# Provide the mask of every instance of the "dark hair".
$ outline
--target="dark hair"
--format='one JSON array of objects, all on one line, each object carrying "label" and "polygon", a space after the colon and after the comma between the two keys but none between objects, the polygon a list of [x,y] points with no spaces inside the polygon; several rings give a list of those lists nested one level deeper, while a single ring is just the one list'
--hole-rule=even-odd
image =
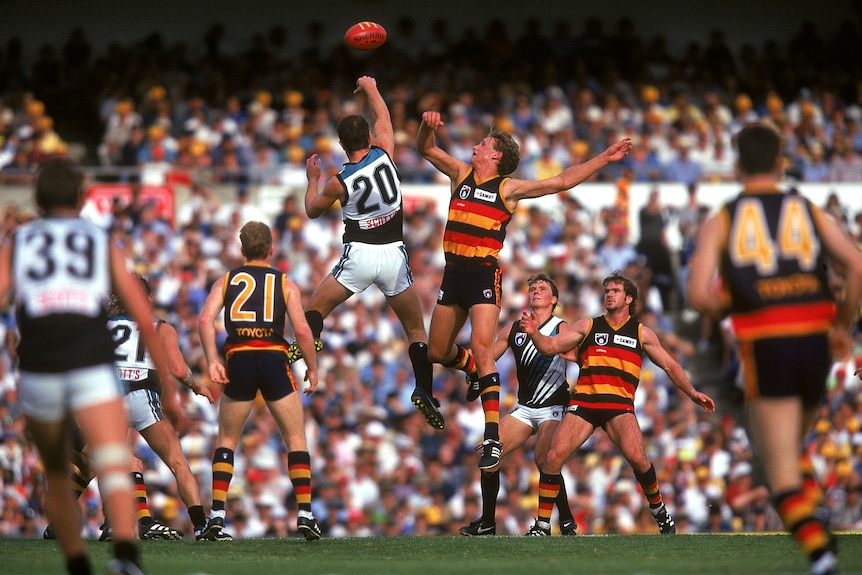
[{"label": "dark hair", "polygon": [[342,146],[347,153],[363,149],[368,148],[370,144],[370,128],[366,119],[360,115],[347,115],[338,122],[337,129],[337,133]]},{"label": "dark hair", "polygon": [[[117,292],[112,292],[110,297],[109,310],[109,315],[114,316],[123,315],[127,313],[125,306],[122,303]],[[148,299],[152,294],[152,290],[151,285],[145,277],[139,274],[133,274],[139,282]]]},{"label": "dark hair", "polygon": [[539,273],[529,277],[527,280],[528,287],[532,287],[536,282],[542,281],[548,284],[551,289],[553,296],[559,300],[559,294],[557,286],[553,280],[545,273]]},{"label": "dark hair", "polygon": [[780,154],[782,145],[781,136],[774,127],[764,123],[751,123],[744,127],[737,136],[738,159],[741,172],[748,175],[768,174],[774,172]]},{"label": "dark hair", "polygon": [[241,243],[241,250],[244,257],[249,260],[262,260],[268,258],[272,242],[272,234],[268,225],[262,222],[254,221],[250,221],[243,225],[240,231],[239,236]]},{"label": "dark hair", "polygon": [[65,157],[51,158],[42,166],[37,175],[35,186],[35,201],[38,207],[45,211],[57,208],[74,208],[79,206],[83,187],[84,175],[73,161]]},{"label": "dark hair", "polygon": [[146,278],[139,274],[136,274],[136,276],[140,282],[143,289],[145,293],[148,297],[152,295],[152,290],[150,282]]},{"label": "dark hair", "polygon": [[511,135],[507,133],[499,131],[492,131],[489,135],[494,141],[494,149],[502,153],[502,155],[498,163],[498,173],[502,176],[506,176],[512,173],[518,168],[520,161],[520,154],[519,145]]},{"label": "dark hair", "polygon": [[637,308],[638,289],[634,282],[628,278],[622,275],[620,271],[615,271],[603,280],[603,287],[607,287],[608,283],[618,283],[622,285],[626,296],[629,296],[633,299],[629,305],[629,315],[634,316]]}]

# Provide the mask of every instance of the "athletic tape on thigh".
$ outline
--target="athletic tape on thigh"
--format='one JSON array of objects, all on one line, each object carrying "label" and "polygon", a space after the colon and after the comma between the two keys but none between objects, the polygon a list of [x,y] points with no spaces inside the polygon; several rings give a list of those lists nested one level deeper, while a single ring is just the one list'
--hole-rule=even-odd
[{"label": "athletic tape on thigh", "polygon": [[129,490],[133,487],[130,476],[130,458],[127,446],[122,443],[112,443],[93,449],[91,453],[93,468],[97,475],[100,492],[105,495],[116,491]]}]

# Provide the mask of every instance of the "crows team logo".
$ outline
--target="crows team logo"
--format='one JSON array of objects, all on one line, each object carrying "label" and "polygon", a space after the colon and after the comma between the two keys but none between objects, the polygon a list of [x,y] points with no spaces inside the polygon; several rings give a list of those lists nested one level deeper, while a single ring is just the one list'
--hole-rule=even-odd
[{"label": "crows team logo", "polygon": [[459,196],[463,201],[463,199],[467,199],[471,194],[471,187],[468,185],[462,185],[462,186],[459,191]]},{"label": "crows team logo", "polygon": [[514,342],[516,346],[520,347],[524,345],[527,339],[527,334],[522,332],[517,332],[514,338]]},{"label": "crows team logo", "polygon": [[598,345],[602,346],[607,345],[607,344],[609,340],[609,334],[607,333],[596,333],[595,336],[595,340]]},{"label": "crows team logo", "polygon": [[485,299],[492,299],[493,297],[493,291],[490,289],[484,289],[483,291],[483,295]]}]

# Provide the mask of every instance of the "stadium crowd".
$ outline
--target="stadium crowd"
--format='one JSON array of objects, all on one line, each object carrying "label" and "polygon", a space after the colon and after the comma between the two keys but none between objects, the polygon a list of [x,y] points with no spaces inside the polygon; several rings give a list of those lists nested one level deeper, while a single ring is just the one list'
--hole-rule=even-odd
[{"label": "stadium crowd", "polygon": [[[158,314],[175,326],[188,364],[203,378],[206,372],[196,324],[201,306],[214,279],[242,261],[236,234],[243,222],[257,218],[272,225],[279,248],[273,261],[308,295],[340,256],[342,225],[337,212],[309,221],[298,196],[305,188],[305,157],[316,152],[331,175],[344,161],[333,130],[340,116],[358,111],[351,90],[358,74],[374,74],[391,110],[397,142],[395,160],[406,183],[438,183],[436,172],[413,147],[421,109],[443,109],[447,124],[441,137],[450,154],[468,160],[472,147],[493,126],[512,132],[521,143],[523,177],[543,178],[595,154],[624,134],[636,143],[630,158],[595,175],[625,190],[627,182],[682,182],[690,186],[692,204],[668,207],[657,193],[640,214],[640,237],[634,239],[613,197],[602,211],[590,212],[570,193],[557,214],[526,206],[515,218],[500,260],[506,269],[501,324],[516,321],[525,305],[526,278],[539,270],[551,274],[562,288],[558,314],[568,320],[601,314],[602,277],[621,269],[641,287],[638,319],[653,328],[683,367],[721,387],[715,415],[700,414],[678,396],[662,370],[646,364],[636,398],[637,416],[679,532],[780,530],[746,436],[733,386],[735,364],[731,337],[722,326],[701,322],[678,290],[691,240],[705,209],[698,203],[697,186],[702,182],[733,181],[733,134],[747,121],[768,117],[780,126],[786,139],[787,175],[799,181],[862,181],[862,85],[860,32],[848,21],[833,38],[824,38],[807,22],[785,47],[769,39],[760,47],[745,43],[735,55],[718,29],[680,54],[669,54],[664,37],[640,38],[631,19],[621,18],[609,34],[595,17],[576,33],[563,20],[547,36],[533,20],[515,37],[499,20],[450,40],[443,19],[421,31],[411,19],[400,20],[373,58],[322,44],[300,54],[286,53],[283,26],[255,35],[247,49],[227,54],[222,24],[207,31],[201,58],[192,61],[187,44],[166,46],[157,32],[132,45],[113,44],[104,54],[93,54],[82,30],[75,30],[60,47],[45,46],[30,70],[20,61],[21,38],[10,39],[0,54],[0,183],[26,183],[44,158],[77,150],[96,180],[187,185],[192,193],[170,224],[145,202],[117,203],[106,219],[136,270],[152,281]],[[400,324],[377,291],[351,298],[326,319],[320,391],[307,400],[307,429],[313,476],[313,510],[327,537],[453,533],[480,513],[476,446],[482,439],[482,406],[466,402],[463,373],[438,368],[433,386],[449,423],[444,431],[433,431],[410,403],[413,381]],[[808,441],[835,530],[862,529],[862,388],[854,357],[835,366],[821,416]],[[238,537],[286,536],[295,522],[296,507],[273,420],[260,408],[250,418],[237,456],[225,528]],[[603,433],[596,433],[563,469],[580,533],[631,533],[657,530],[630,470]],[[40,462],[26,438],[16,400],[13,316],[3,315],[0,414],[2,486],[0,537],[40,537],[45,524]],[[441,220],[431,202],[412,206],[405,216],[405,239],[426,315],[434,305],[442,271]],[[529,450],[518,450],[503,460],[497,534],[523,534],[536,515],[538,476]],[[216,422],[213,406],[180,389],[191,423],[181,442],[207,501]],[[191,532],[170,471],[138,440],[136,454],[146,463],[151,512],[159,521]],[[272,219],[255,206],[255,188],[263,183],[284,186],[286,193],[281,211]],[[842,205],[836,196],[827,207],[856,239],[862,234],[862,206]],[[102,518],[96,484],[80,498],[88,536],[97,538]],[[506,406],[513,405],[516,380],[510,356],[498,362]],[[3,234],[29,216],[26,209],[4,207]],[[663,237],[674,228],[686,242],[672,254]],[[235,184],[236,197],[220,201],[211,187]],[[433,44],[418,41],[427,33],[438,39]]]}]

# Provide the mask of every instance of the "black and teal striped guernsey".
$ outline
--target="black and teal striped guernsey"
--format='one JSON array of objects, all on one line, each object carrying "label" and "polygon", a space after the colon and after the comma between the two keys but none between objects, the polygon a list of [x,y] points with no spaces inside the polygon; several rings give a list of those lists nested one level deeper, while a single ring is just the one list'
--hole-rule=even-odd
[{"label": "black and teal striped guernsey", "polygon": [[[518,330],[519,322],[515,322],[510,329],[507,343],[515,356],[518,381],[518,403],[530,408],[540,408],[550,406],[568,405],[569,401],[568,383],[566,377],[567,362],[557,354],[549,356],[540,354],[531,338],[524,332]],[[564,320],[552,315],[538,330],[542,335],[555,336]]]}]

